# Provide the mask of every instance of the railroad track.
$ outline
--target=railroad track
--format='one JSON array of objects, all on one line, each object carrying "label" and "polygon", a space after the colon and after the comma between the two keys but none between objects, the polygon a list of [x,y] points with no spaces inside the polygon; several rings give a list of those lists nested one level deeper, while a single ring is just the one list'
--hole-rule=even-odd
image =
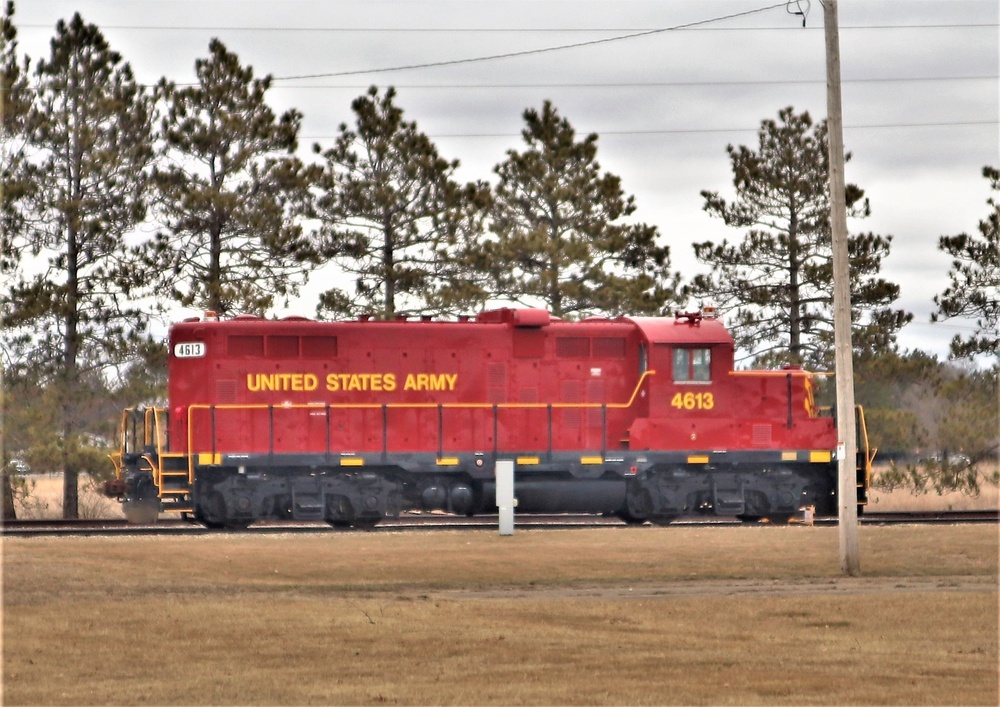
[{"label": "railroad track", "polygon": [[[370,531],[336,529],[325,523],[281,522],[269,521],[256,524],[245,530],[229,531],[210,530],[196,523],[178,519],[162,519],[151,525],[132,525],[123,519],[85,520],[48,519],[44,520],[10,520],[0,523],[0,535],[10,537],[53,535],[195,535],[231,532],[260,534],[299,533],[489,530],[498,528],[498,517],[494,515],[467,517],[436,514],[405,514],[398,519],[384,521]],[[1000,523],[1000,511],[959,511],[867,513],[859,518],[862,525]],[[591,515],[568,515],[534,515],[515,518],[515,528],[521,530],[595,528],[626,528],[626,524],[617,519]],[[671,526],[737,526],[742,524],[736,519],[713,517],[709,518],[686,518],[675,521]],[[836,525],[836,518],[822,518],[814,520],[814,525]]]}]

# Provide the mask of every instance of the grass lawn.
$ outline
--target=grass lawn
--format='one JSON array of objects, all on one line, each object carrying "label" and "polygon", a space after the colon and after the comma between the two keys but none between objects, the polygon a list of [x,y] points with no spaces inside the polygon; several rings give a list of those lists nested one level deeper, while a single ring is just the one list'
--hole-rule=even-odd
[{"label": "grass lawn", "polygon": [[518,531],[509,538],[494,532],[333,532],[311,536],[234,534],[180,537],[8,538],[3,541],[3,704],[20,704],[998,704],[998,532],[995,525],[861,527],[862,577],[846,578],[840,572],[836,527],[656,527]]}]

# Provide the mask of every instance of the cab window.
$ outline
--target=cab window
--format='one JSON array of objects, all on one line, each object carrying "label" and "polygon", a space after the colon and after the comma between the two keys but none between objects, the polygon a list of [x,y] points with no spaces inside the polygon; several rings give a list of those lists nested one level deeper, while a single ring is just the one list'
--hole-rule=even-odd
[{"label": "cab window", "polygon": [[707,348],[675,348],[673,352],[673,378],[675,382],[708,382],[712,379],[710,373],[711,365],[711,350]]}]

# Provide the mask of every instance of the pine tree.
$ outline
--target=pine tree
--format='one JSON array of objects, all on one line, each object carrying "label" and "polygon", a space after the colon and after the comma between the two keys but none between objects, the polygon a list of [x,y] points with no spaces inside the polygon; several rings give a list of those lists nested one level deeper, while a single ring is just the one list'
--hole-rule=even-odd
[{"label": "pine tree", "polygon": [[269,75],[260,79],[216,38],[209,43],[210,57],[196,60],[197,85],[180,87],[162,80],[157,92],[165,107],[161,136],[166,146],[165,166],[155,173],[161,203],[157,214],[167,228],[157,235],[150,259],[150,271],[163,273],[162,283],[172,299],[184,305],[218,311],[263,314],[275,305],[275,298],[295,295],[319,256],[301,222],[311,210],[310,186],[318,172],[294,157],[302,115],[292,109],[277,117],[265,101],[272,80]]},{"label": "pine tree", "polygon": [[[939,249],[953,258],[949,274],[951,284],[944,292],[933,298],[939,310],[930,318],[933,322],[954,317],[976,318],[976,332],[968,337],[955,336],[950,345],[952,358],[961,358],[979,355],[992,356],[995,364],[1000,347],[1000,235],[1000,202],[992,197],[986,201],[992,209],[987,218],[979,222],[979,235],[963,233],[953,236],[942,236],[939,240]],[[993,192],[1000,191],[1000,170],[986,165],[981,172],[989,182]]]},{"label": "pine tree", "polygon": [[17,29],[13,21],[14,3],[10,1],[4,5],[4,13],[0,18],[0,97],[0,178],[0,274],[15,270],[20,262],[20,254],[15,249],[14,234],[23,230],[23,211],[17,206],[36,188],[36,181],[24,159],[25,133],[25,120],[30,104],[27,80],[30,62],[26,57],[23,64],[19,64]]},{"label": "pine tree", "polygon": [[444,313],[464,309],[484,301],[482,290],[466,287],[471,280],[459,256],[481,231],[484,210],[489,198],[489,188],[479,182],[461,185],[452,178],[459,163],[441,158],[433,142],[412,123],[404,120],[402,109],[395,105],[395,90],[391,87],[381,96],[375,86],[351,103],[357,122],[353,130],[343,123],[335,146],[322,153],[327,162],[318,203],[328,249],[336,263],[354,279],[354,292],[336,287],[322,294],[319,311],[347,316],[368,313],[387,319],[411,313]]},{"label": "pine tree", "polygon": [[[29,67],[26,58],[23,72],[19,65],[17,49],[17,29],[13,22],[14,3],[10,1],[4,5],[3,14],[0,18],[0,281],[4,294],[8,291],[7,275],[18,267],[20,260],[13,236],[23,226],[21,210],[17,206],[34,185],[34,181],[27,178],[24,169],[23,153],[24,117],[27,111],[26,75]],[[7,368],[8,362],[5,355],[0,361],[0,491],[2,495],[2,518],[15,518],[14,495],[8,463],[9,449],[6,432],[6,403],[8,396]],[[7,304],[0,301],[0,312],[6,312]]]},{"label": "pine tree", "polygon": [[14,250],[44,259],[49,264],[43,273],[29,277],[18,274],[5,305],[5,343],[17,364],[29,370],[58,402],[52,438],[57,439],[64,478],[63,514],[70,519],[78,514],[77,482],[84,437],[90,433],[83,410],[91,403],[88,383],[97,370],[124,360],[141,337],[147,317],[136,305],[141,277],[129,260],[125,238],[144,217],[151,150],[151,105],[119,53],[112,51],[99,29],[76,14],[69,23],[58,21],[49,59],[38,61],[33,84],[34,98],[24,122],[35,190],[23,195],[21,208],[28,225],[15,232]]},{"label": "pine tree", "polygon": [[655,226],[628,222],[636,209],[634,197],[623,194],[620,177],[602,170],[596,159],[598,135],[592,134],[577,142],[573,127],[547,100],[540,112],[529,108],[523,115],[526,125],[522,133],[527,148],[522,152],[509,150],[505,161],[493,169],[500,179],[494,190],[495,202],[491,215],[494,238],[485,241],[479,262],[494,283],[491,295],[534,306],[542,303],[557,317],[580,317],[592,314],[618,315],[659,313],[676,300],[678,275],[670,273],[669,247],[659,245],[660,235]]},{"label": "pine tree", "polygon": [[[833,335],[833,294],[827,132],[825,121],[815,125],[807,112],[797,115],[791,107],[779,111],[778,121],[762,120],[758,150],[728,145],[737,199],[729,203],[715,192],[701,191],[707,212],[735,228],[748,228],[741,243],[704,242],[693,245],[697,259],[711,268],[710,273],[697,275],[685,290],[688,296],[716,304],[728,320],[739,348],[750,353],[761,366],[788,363],[823,368],[832,367]],[[855,351],[861,353],[877,353],[892,349],[899,329],[913,316],[890,306],[899,296],[899,286],[878,277],[882,261],[889,253],[892,237],[865,233],[848,238]],[[846,189],[848,216],[858,218],[869,216],[870,207],[862,189],[850,183]]]}]

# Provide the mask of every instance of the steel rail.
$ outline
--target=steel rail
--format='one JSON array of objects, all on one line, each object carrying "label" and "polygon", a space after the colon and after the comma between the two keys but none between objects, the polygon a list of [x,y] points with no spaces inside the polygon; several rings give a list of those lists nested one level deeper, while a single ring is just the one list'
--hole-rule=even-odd
[{"label": "steel rail", "polygon": [[[282,533],[384,532],[450,530],[490,530],[498,527],[498,517],[494,515],[479,515],[472,517],[428,513],[424,514],[404,514],[398,519],[386,519],[374,528],[362,530],[334,528],[323,522],[263,521],[241,530],[217,530],[205,528],[195,522],[172,518],[159,520],[152,525],[133,525],[122,519],[20,519],[3,521],[0,525],[0,537],[29,537],[47,535],[189,535],[231,533],[277,534]],[[859,518],[862,525],[1000,523],[1000,510],[977,511],[882,512],[865,514]],[[515,523],[518,529],[527,530],[595,528],[624,528],[629,526],[616,518],[583,514],[517,516]],[[746,524],[734,518],[720,517],[687,517],[671,522],[672,527],[761,525],[767,522]],[[837,518],[816,518],[811,524],[819,526],[836,526]]]}]

